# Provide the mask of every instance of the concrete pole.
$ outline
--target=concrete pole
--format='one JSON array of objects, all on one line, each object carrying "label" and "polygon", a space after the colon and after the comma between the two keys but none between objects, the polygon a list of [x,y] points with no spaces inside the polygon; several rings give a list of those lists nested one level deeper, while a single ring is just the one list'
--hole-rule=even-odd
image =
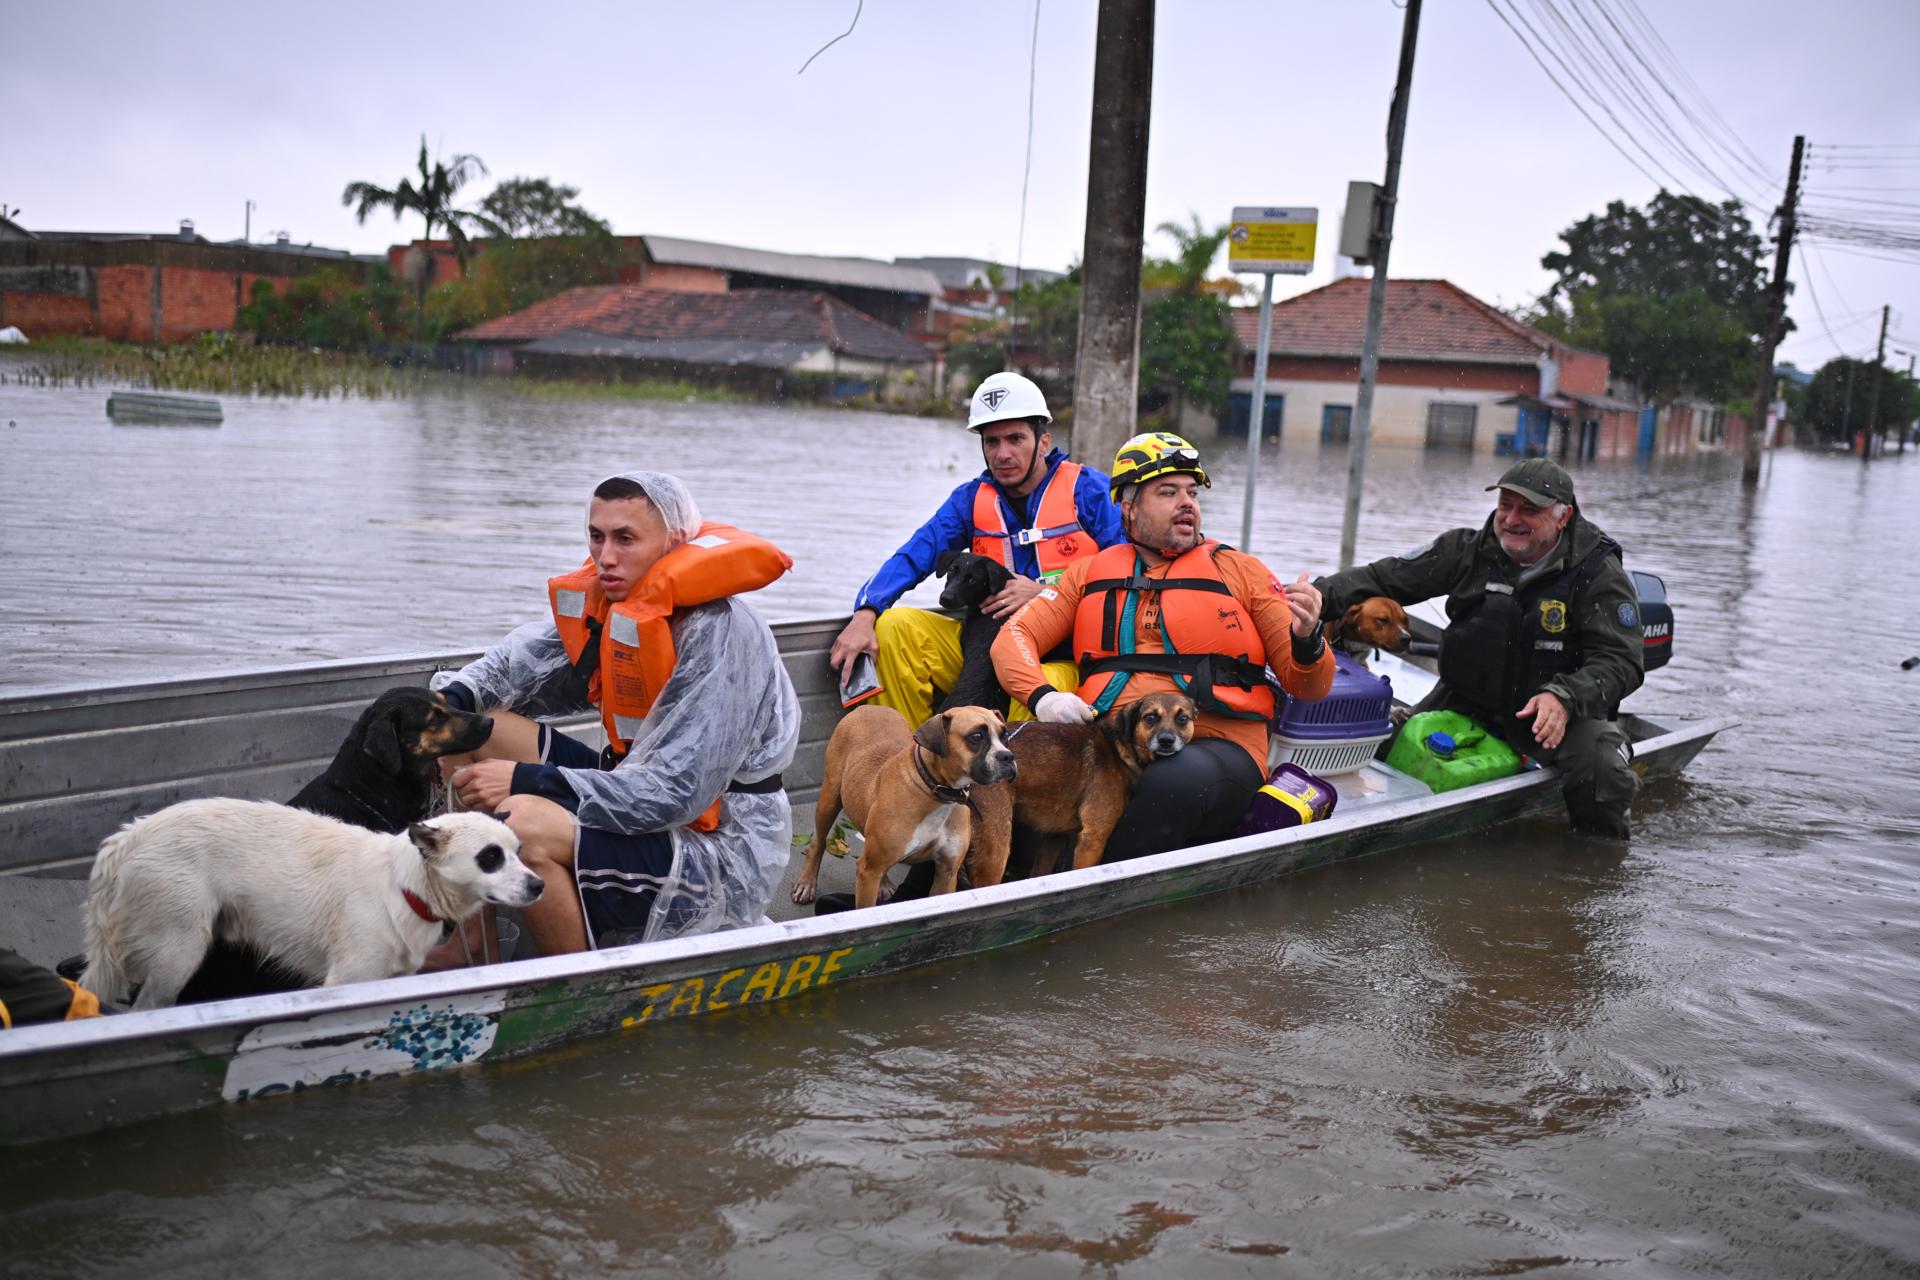
[{"label": "concrete pole", "polygon": [[1090,138],[1089,180],[1082,265],[1082,288],[1071,443],[1076,460],[1104,471],[1136,428],[1140,303],[1154,27],[1154,0],[1100,0]]},{"label": "concrete pole", "polygon": [[1870,461],[1878,428],[1878,413],[1881,389],[1886,335],[1891,305],[1883,305],[1883,313],[1873,373],[1873,384],[1871,389],[1869,415],[1863,442],[1862,458],[1863,464]]},{"label": "concrete pole", "polygon": [[1397,191],[1421,5],[1421,0],[1407,0],[1397,79],[1388,122],[1386,172],[1376,209],[1372,257],[1372,275],[1355,407],[1351,423],[1348,484],[1342,530],[1339,568],[1344,571],[1354,565],[1358,517],[1370,437],[1372,408],[1376,381]]},{"label": "concrete pole", "polygon": [[1762,456],[1766,444],[1768,407],[1772,402],[1775,386],[1773,363],[1784,311],[1788,266],[1795,232],[1797,200],[1805,143],[1804,136],[1796,136],[1792,154],[1789,180],[1779,214],[1780,226],[1775,266],[1760,345],[1752,414],[1747,438],[1742,474],[1743,485],[1755,485],[1759,480]]}]

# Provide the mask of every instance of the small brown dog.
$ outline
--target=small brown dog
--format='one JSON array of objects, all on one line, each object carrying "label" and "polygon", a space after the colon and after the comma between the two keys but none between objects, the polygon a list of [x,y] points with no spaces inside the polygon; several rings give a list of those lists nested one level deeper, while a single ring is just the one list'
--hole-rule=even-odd
[{"label": "small brown dog", "polygon": [[[1074,838],[1073,868],[1097,865],[1147,763],[1182,750],[1193,738],[1196,708],[1190,697],[1172,692],[1152,693],[1116,709],[1088,725],[1033,724],[1018,726],[1009,739],[1020,770],[1014,784],[1014,824],[1033,834]],[[1031,874],[1051,873],[1057,850],[1047,844]],[[997,883],[999,869],[986,867]],[[969,874],[979,876],[971,859]]]},{"label": "small brown dog", "polygon": [[1371,651],[1384,650],[1394,653],[1404,653],[1411,639],[1406,612],[1399,603],[1386,596],[1373,596],[1351,606],[1338,621],[1327,624],[1327,643],[1340,647],[1354,657],[1363,658]]},{"label": "small brown dog", "polygon": [[[1004,739],[1005,724],[1000,714],[980,707],[961,707],[934,715],[913,732],[897,710],[864,704],[841,719],[828,743],[823,780],[816,808],[816,832],[791,892],[794,903],[814,901],[819,870],[829,832],[843,807],[866,840],[856,870],[855,905],[861,909],[877,904],[885,874],[899,863],[935,859],[937,870],[932,894],[951,892],[974,840],[974,805],[968,789],[1013,780],[1018,766]],[[978,851],[970,868],[975,886],[999,882],[1007,857],[1004,817],[981,835],[991,847]]]}]

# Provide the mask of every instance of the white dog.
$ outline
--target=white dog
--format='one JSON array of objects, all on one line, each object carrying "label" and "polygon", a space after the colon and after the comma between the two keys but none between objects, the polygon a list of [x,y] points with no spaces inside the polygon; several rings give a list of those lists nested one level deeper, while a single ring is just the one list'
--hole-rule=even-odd
[{"label": "white dog", "polygon": [[518,859],[519,840],[502,821],[477,813],[456,813],[413,825],[403,834],[383,834],[273,803],[209,799],[180,803],[125,826],[103,842],[92,871],[87,909],[87,988],[105,1000],[121,1001],[132,985],[139,986],[135,1009],[170,1006],[201,963],[214,937],[249,945],[320,986],[378,979],[415,972],[448,923],[456,925],[484,903],[520,907],[538,899],[544,882]]}]

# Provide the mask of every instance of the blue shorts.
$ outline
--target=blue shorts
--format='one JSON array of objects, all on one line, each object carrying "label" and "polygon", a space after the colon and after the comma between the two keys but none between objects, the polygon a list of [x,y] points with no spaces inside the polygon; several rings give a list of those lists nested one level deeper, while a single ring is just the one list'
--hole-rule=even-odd
[{"label": "blue shorts", "polygon": [[[649,921],[657,895],[671,873],[675,854],[669,832],[627,834],[588,826],[575,820],[574,874],[590,943],[598,947],[636,940]],[[602,769],[602,752],[549,726],[542,726],[540,762],[575,769]]]}]

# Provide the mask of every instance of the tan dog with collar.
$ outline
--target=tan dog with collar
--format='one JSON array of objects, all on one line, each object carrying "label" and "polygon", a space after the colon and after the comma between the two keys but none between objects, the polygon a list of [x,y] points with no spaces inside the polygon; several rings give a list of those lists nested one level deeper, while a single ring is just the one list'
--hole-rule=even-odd
[{"label": "tan dog with collar", "polygon": [[[1012,780],[1016,771],[1015,757],[1004,741],[1005,724],[1000,714],[980,707],[961,707],[934,715],[913,732],[898,711],[870,704],[856,707],[839,722],[828,744],[823,778],[816,808],[816,832],[791,892],[795,903],[813,902],[827,836],[843,807],[866,841],[856,869],[855,903],[860,909],[877,904],[884,875],[899,863],[934,859],[938,866],[932,894],[952,892],[975,834],[969,789]],[[1005,849],[998,850],[998,865],[1004,869]]]}]

